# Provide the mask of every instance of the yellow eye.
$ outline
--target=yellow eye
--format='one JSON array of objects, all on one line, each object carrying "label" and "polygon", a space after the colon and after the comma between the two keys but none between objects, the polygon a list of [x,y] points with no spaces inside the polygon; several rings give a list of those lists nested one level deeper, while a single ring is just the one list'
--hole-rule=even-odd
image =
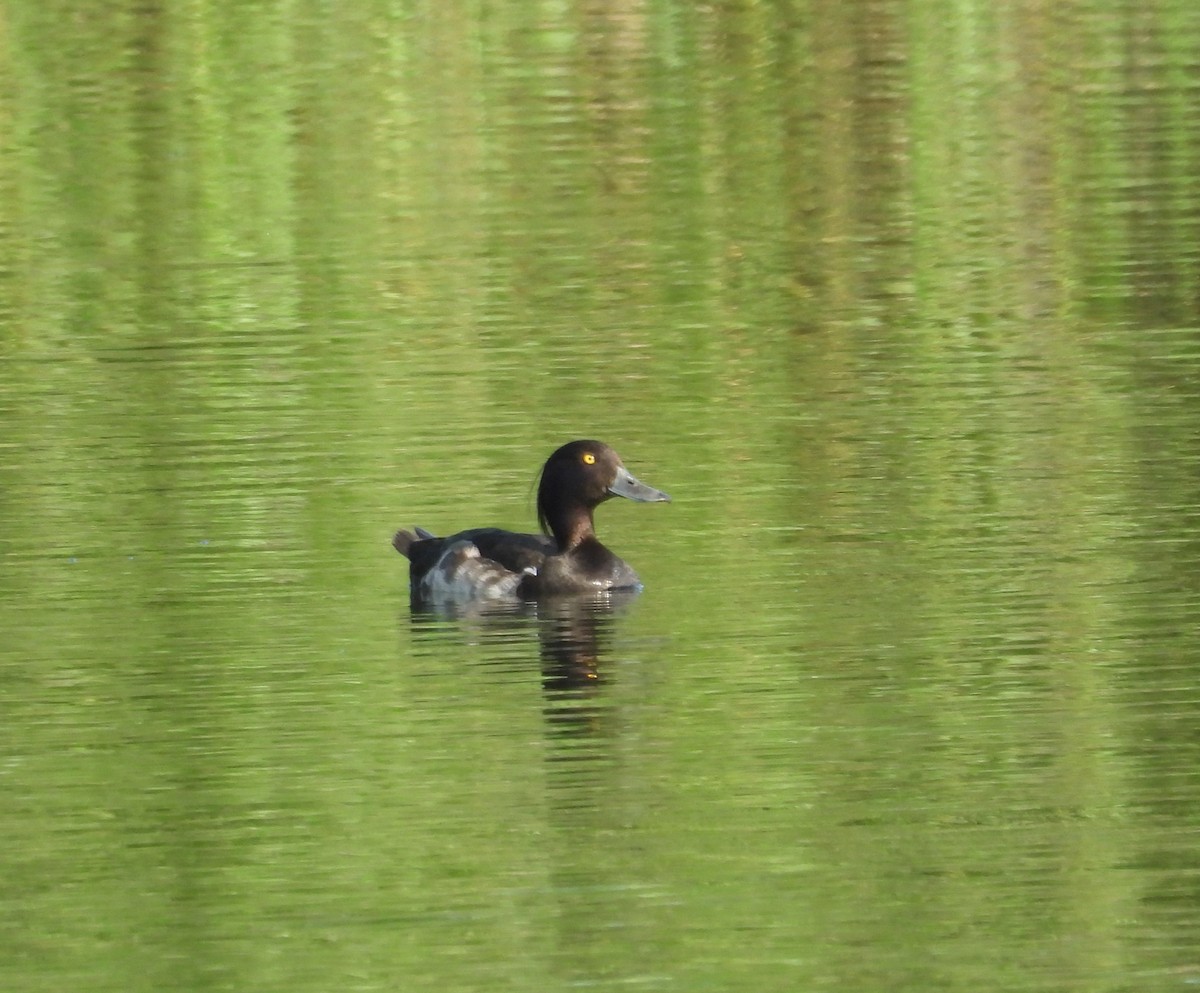
[{"label": "yellow eye", "polygon": [[590,452],[586,452],[582,454],[582,460],[585,464],[589,465],[593,465],[595,463],[596,459],[594,454]]}]

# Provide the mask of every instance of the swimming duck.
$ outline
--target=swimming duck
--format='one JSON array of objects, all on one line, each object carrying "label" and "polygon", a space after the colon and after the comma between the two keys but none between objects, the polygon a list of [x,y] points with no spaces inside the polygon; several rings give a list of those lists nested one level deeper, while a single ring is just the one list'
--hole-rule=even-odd
[{"label": "swimming duck", "polygon": [[637,573],[599,541],[594,530],[593,512],[599,504],[616,495],[640,502],[668,502],[670,496],[641,482],[630,474],[613,448],[596,440],[576,440],[562,446],[551,455],[542,469],[537,498],[538,521],[544,534],[522,534],[495,528],[475,528],[440,538],[421,528],[397,531],[392,545],[410,560],[410,588],[414,601],[537,599],[563,594],[603,591],[641,586]]}]

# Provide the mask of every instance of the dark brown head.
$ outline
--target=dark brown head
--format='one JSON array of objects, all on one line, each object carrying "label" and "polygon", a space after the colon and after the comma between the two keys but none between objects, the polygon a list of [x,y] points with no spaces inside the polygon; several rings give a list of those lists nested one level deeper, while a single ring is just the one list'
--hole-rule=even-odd
[{"label": "dark brown head", "polygon": [[668,495],[637,480],[626,470],[616,452],[606,444],[593,440],[577,440],[564,445],[551,455],[542,470],[537,499],[538,518],[543,531],[554,536],[562,550],[572,548],[594,533],[592,514],[595,507],[613,496],[620,496],[640,502],[670,501]]}]

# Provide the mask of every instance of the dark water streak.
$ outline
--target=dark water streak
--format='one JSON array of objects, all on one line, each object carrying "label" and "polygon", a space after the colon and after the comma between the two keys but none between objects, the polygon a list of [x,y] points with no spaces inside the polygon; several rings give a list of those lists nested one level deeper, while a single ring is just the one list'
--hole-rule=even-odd
[{"label": "dark water streak", "polygon": [[[0,678],[4,683],[0,983],[6,990],[271,989],[558,989],[569,988],[1177,990],[1195,983],[1199,924],[1194,875],[1200,292],[1196,5],[1172,0],[1116,8],[1085,1],[1048,8],[774,4],[513,4],[479,13],[379,4],[214,10],[143,3],[86,11],[24,5],[6,20],[0,183]],[[652,521],[605,505],[603,529],[647,583],[637,600],[462,617],[413,615],[388,536],[398,520],[532,527],[529,461],[570,437],[609,437],[676,500]]]}]

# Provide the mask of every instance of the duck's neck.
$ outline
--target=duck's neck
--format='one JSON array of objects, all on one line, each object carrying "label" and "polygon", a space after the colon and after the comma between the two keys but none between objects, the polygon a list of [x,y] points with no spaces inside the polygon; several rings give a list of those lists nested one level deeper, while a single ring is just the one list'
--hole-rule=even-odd
[{"label": "duck's neck", "polygon": [[582,505],[559,508],[547,515],[547,522],[561,552],[572,551],[588,539],[595,539],[595,534],[592,509]]}]

